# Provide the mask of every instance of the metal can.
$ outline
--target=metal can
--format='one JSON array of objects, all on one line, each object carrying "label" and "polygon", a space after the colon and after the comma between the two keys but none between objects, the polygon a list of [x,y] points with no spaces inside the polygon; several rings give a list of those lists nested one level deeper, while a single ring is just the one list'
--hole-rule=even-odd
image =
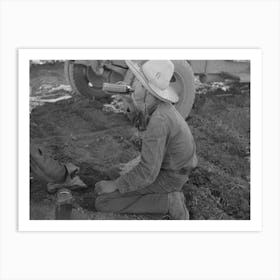
[{"label": "metal can", "polygon": [[73,198],[72,194],[70,190],[66,188],[61,188],[63,189],[58,190],[56,196],[56,203],[55,214],[56,220],[71,220],[73,204]]}]

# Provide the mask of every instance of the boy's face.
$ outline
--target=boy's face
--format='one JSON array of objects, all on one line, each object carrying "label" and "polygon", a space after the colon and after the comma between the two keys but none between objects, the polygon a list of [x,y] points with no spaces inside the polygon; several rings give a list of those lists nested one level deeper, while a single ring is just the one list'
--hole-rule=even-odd
[{"label": "boy's face", "polygon": [[143,111],[145,110],[145,103],[149,94],[145,87],[143,86],[137,78],[136,77],[133,83],[134,92],[132,94],[132,99],[134,104],[138,110]]}]

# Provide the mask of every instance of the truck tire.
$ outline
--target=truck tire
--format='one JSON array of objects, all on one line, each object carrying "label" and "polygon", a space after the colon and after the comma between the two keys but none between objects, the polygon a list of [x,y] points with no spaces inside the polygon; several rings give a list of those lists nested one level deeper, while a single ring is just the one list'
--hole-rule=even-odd
[{"label": "truck tire", "polygon": [[176,108],[180,113],[183,117],[185,119],[187,118],[192,108],[194,101],[195,97],[194,74],[191,67],[187,61],[183,60],[173,60],[174,67],[175,67],[174,71],[174,75],[172,79],[171,80],[170,86],[173,87],[179,96],[179,100],[175,105]]}]

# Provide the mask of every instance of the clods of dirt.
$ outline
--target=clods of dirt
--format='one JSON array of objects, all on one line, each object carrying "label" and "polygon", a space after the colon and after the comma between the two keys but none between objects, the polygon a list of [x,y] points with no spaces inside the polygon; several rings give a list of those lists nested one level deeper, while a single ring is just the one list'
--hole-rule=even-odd
[{"label": "clods of dirt", "polygon": [[249,93],[241,93],[238,87],[233,87],[229,93],[221,95],[215,92],[211,92],[203,95],[196,95],[196,100],[188,121],[196,141],[199,160],[199,167],[191,173],[189,182],[184,188],[192,219],[250,219],[250,97]]}]

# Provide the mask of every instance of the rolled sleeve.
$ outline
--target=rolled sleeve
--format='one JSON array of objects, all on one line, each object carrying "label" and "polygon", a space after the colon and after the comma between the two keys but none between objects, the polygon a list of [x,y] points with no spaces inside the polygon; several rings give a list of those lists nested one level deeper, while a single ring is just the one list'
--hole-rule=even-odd
[{"label": "rolled sleeve", "polygon": [[147,186],[154,182],[158,175],[161,167],[165,151],[166,143],[168,134],[164,119],[157,117],[151,119],[144,137],[142,144],[141,159],[140,163],[136,166],[128,173],[120,177],[116,180],[116,184],[118,189],[120,193],[124,193],[138,190]]}]

